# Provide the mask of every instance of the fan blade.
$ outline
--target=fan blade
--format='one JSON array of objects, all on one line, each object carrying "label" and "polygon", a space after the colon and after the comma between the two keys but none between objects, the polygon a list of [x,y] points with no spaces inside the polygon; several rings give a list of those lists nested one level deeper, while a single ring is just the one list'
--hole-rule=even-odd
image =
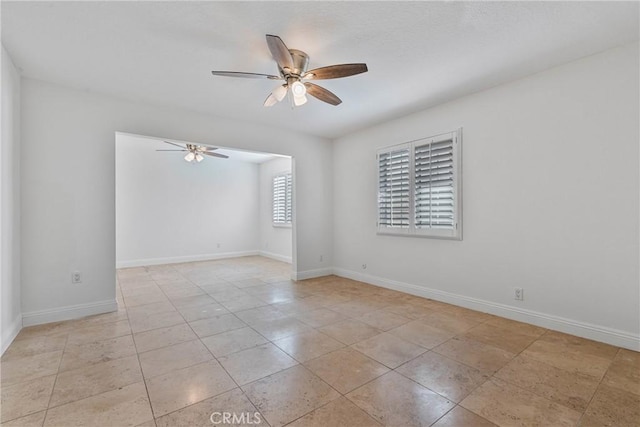
[{"label": "fan blade", "polygon": [[270,107],[274,105],[278,102],[274,95],[273,94],[269,94],[269,95],[264,102],[263,106],[266,107]]},{"label": "fan blade", "polygon": [[304,83],[308,94],[322,101],[330,104],[336,106],[338,105],[343,101],[334,94],[328,90],[324,88],[309,82]]},{"label": "fan blade", "polygon": [[162,141],[168,144],[173,145],[177,147],[183,148],[184,149],[185,147],[181,145],[167,141],[165,140],[166,141]]},{"label": "fan blade", "polygon": [[217,76],[234,77],[245,78],[264,79],[268,79],[279,80],[282,78],[278,76],[256,73],[238,72],[228,71],[211,71],[212,74]]},{"label": "fan blade", "polygon": [[268,46],[273,58],[281,69],[287,68],[291,70],[294,68],[293,60],[289,50],[284,43],[278,36],[266,34],[266,39]]},{"label": "fan blade", "polygon": [[208,151],[214,151],[220,149],[217,147],[205,147],[205,150]]},{"label": "fan blade", "polygon": [[222,154],[207,152],[201,152],[201,154],[207,155],[215,157],[224,158],[228,158],[230,157]]},{"label": "fan blade", "polygon": [[172,151],[179,152],[190,151],[185,149],[180,150],[172,149],[159,149],[154,151]]},{"label": "fan blade", "polygon": [[322,79],[330,79],[346,77],[366,72],[368,71],[367,65],[363,63],[357,63],[355,64],[341,64],[318,68],[309,71],[302,77],[305,79],[313,79],[317,80]]}]

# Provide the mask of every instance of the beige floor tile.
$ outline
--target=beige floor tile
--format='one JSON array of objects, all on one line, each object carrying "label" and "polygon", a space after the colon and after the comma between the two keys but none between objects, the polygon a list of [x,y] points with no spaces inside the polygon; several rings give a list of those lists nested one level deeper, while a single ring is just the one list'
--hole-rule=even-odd
[{"label": "beige floor tile", "polygon": [[610,366],[603,380],[603,384],[623,390],[640,396],[640,353],[624,349],[620,350]]},{"label": "beige floor tile", "polygon": [[181,309],[191,307],[197,307],[202,305],[215,304],[217,303],[213,298],[208,295],[195,295],[197,296],[184,297],[186,298],[173,299],[172,302],[176,309],[180,310]]},{"label": "beige floor tile", "polygon": [[164,291],[167,298],[171,301],[188,297],[206,295],[206,294],[203,290],[193,284],[190,288],[184,289],[166,290]]},{"label": "beige floor tile", "polygon": [[91,365],[81,368],[63,372],[58,374],[49,406],[53,407],[58,406],[116,389],[131,384],[142,381],[142,375],[137,355]]},{"label": "beige floor tile", "polygon": [[538,396],[530,392],[497,379],[492,379],[486,382],[459,404],[465,408],[501,426],[519,425],[524,426],[551,426],[564,427],[575,426],[580,418],[581,413]]},{"label": "beige floor tile", "polygon": [[299,362],[304,362],[343,347],[343,344],[327,335],[317,331],[313,330],[290,336],[273,342],[277,346],[290,355]]},{"label": "beige floor tile", "polygon": [[385,304],[381,304],[371,303],[365,301],[361,298],[337,304],[331,306],[331,310],[335,311],[344,315],[348,317],[354,318],[358,318],[368,313],[381,309]]},{"label": "beige floor tile", "polygon": [[531,336],[535,338],[538,338],[544,334],[547,330],[543,328],[528,324],[500,317],[495,316],[486,322],[487,324],[511,331],[519,334]]},{"label": "beige floor tile", "polygon": [[146,381],[153,410],[155,417],[159,417],[198,402],[225,392],[237,387],[233,381],[216,360],[206,362],[181,369],[175,370],[157,377],[151,378]]},{"label": "beige floor tile", "polygon": [[572,349],[571,347],[558,342],[552,342],[545,340],[539,339],[529,346],[522,354],[536,360],[561,369],[576,373],[580,373],[600,378],[602,378],[611,363],[611,359],[602,357]]},{"label": "beige floor tile", "polygon": [[557,344],[559,346],[564,346],[566,350],[573,352],[578,352],[610,360],[614,359],[618,352],[618,347],[566,334],[554,331],[547,331],[544,335],[540,337],[540,341]]},{"label": "beige floor tile", "polygon": [[163,313],[169,312],[176,311],[176,308],[169,302],[159,302],[161,303],[156,303],[138,306],[126,309],[130,316],[132,315],[136,315],[140,316],[145,315],[151,315],[157,313]]},{"label": "beige floor tile", "polygon": [[295,360],[271,343],[267,343],[259,346],[253,347],[227,356],[219,357],[218,360],[231,376],[239,385],[243,385],[283,370],[297,364]]},{"label": "beige floor tile", "polygon": [[276,308],[272,306],[262,306],[264,307],[259,307],[236,312],[234,314],[243,321],[249,325],[253,325],[258,324],[262,322],[283,318],[287,316]]},{"label": "beige floor tile", "polygon": [[513,353],[519,353],[528,347],[536,338],[529,335],[522,334],[495,326],[485,324],[481,324],[469,330],[469,331],[463,335],[480,342],[494,346]]},{"label": "beige floor tile", "polygon": [[393,369],[425,352],[426,349],[409,342],[401,339],[389,333],[383,333],[352,345],[351,347],[359,351],[373,359]]},{"label": "beige floor tile", "polygon": [[198,338],[189,325],[184,323],[167,327],[155,329],[134,334],[135,345],[139,353],[194,340]]},{"label": "beige floor tile", "polygon": [[61,372],[84,367],[98,363],[109,361],[136,354],[136,348],[131,335],[126,335],[121,337],[99,341],[80,344],[70,344],[66,346],[59,369]]},{"label": "beige floor tile", "polygon": [[295,318],[315,328],[317,328],[325,326],[347,319],[347,317],[339,313],[333,311],[327,308],[319,308],[307,312],[294,315]]},{"label": "beige floor tile", "polygon": [[121,427],[136,426],[152,419],[151,407],[148,400],[145,386],[143,382],[139,382],[111,391],[74,402],[48,410],[45,421],[44,427],[101,426],[116,426]]},{"label": "beige floor tile", "polygon": [[422,318],[435,312],[431,309],[414,304],[410,303],[397,303],[387,306],[383,310],[391,312],[414,320]]},{"label": "beige floor tile", "polygon": [[307,298],[296,298],[295,300],[279,303],[274,305],[278,310],[285,314],[289,316],[293,316],[306,313],[317,309],[322,307],[321,302]]},{"label": "beige floor tile", "polygon": [[42,427],[46,413],[46,411],[42,411],[4,423],[0,424],[3,427]]},{"label": "beige floor tile", "polygon": [[233,314],[225,314],[222,315],[189,323],[194,332],[201,338],[217,334],[231,330],[242,328],[247,326],[244,322],[239,319]]},{"label": "beige floor tile", "polygon": [[212,353],[216,357],[225,356],[243,350],[267,343],[267,340],[261,335],[249,327],[244,327],[246,328],[237,329],[210,336],[202,339],[202,341]]},{"label": "beige floor tile", "polygon": [[334,388],[341,393],[345,394],[362,385],[388,372],[388,368],[363,354],[350,348],[344,348],[306,362],[305,366],[315,374]]},{"label": "beige floor tile", "polygon": [[1,362],[5,362],[9,360],[22,358],[39,354],[62,350],[66,347],[67,335],[65,334],[58,336],[48,336],[50,335],[38,336],[14,341],[2,356]]},{"label": "beige floor tile", "polygon": [[153,303],[168,302],[170,301],[168,299],[162,291],[157,292],[153,292],[143,293],[127,297],[128,296],[124,295],[125,306],[129,308]]},{"label": "beige floor tile", "polygon": [[320,331],[347,345],[353,344],[372,337],[381,333],[381,331],[367,324],[354,320],[350,319],[328,325],[318,329]]},{"label": "beige floor tile", "polygon": [[388,332],[396,336],[425,348],[430,349],[448,340],[455,335],[452,333],[432,327],[420,320],[415,320],[388,331]]},{"label": "beige floor tile", "polygon": [[480,324],[479,322],[452,314],[438,311],[439,312],[433,312],[421,318],[429,326],[455,334],[461,334]]},{"label": "beige floor tile", "polygon": [[212,303],[210,304],[178,308],[178,310],[182,316],[187,322],[191,322],[199,320],[213,317],[224,314],[228,314],[230,312],[221,305],[217,303]]},{"label": "beige floor tile", "polygon": [[267,377],[243,387],[246,394],[251,401],[264,416],[268,423],[274,427],[280,427],[339,397],[339,393],[330,387],[316,376],[302,366],[298,365]]},{"label": "beige floor tile", "polygon": [[637,427],[640,423],[640,396],[612,387],[605,385],[601,385],[598,389],[587,409],[581,422],[581,426],[585,426]]},{"label": "beige floor tile", "polygon": [[348,399],[364,410],[376,420],[386,426],[429,426],[456,405],[454,403],[395,372],[390,372],[345,395]]},{"label": "beige floor tile", "polygon": [[228,421],[227,425],[240,426],[266,426],[266,422],[262,419],[261,415],[240,389],[235,389],[230,391],[197,403],[161,417],[156,420],[157,427],[180,427],[218,425],[225,425],[224,413],[235,415],[239,418],[227,418]]},{"label": "beige floor tile", "polygon": [[498,370],[508,363],[516,354],[464,337],[454,337],[454,338],[434,348],[433,351],[454,360],[479,370],[485,373],[490,374]]},{"label": "beige floor tile", "polygon": [[1,371],[2,376],[1,381],[2,387],[50,375],[57,373],[63,353],[63,350],[37,354],[8,360],[2,362]]},{"label": "beige floor tile", "polygon": [[432,427],[496,427],[495,424],[459,406],[458,405],[435,423]]},{"label": "beige floor tile", "polygon": [[378,329],[385,331],[398,327],[411,321],[411,319],[392,312],[381,310],[370,312],[356,318],[357,320],[370,325]]},{"label": "beige floor tile", "polygon": [[198,340],[195,340],[153,350],[138,355],[143,372],[145,378],[151,378],[174,370],[183,368],[211,360],[213,357],[206,347]]},{"label": "beige floor tile", "polygon": [[600,381],[599,378],[576,372],[570,372],[539,362],[524,355],[519,355],[495,374],[496,377],[530,391],[536,394],[580,412],[584,411],[593,396]]},{"label": "beige floor tile", "polygon": [[131,328],[128,320],[120,320],[122,321],[112,322],[74,330],[69,333],[67,344],[78,344],[105,340],[131,334]]},{"label": "beige floor tile", "polygon": [[125,299],[135,296],[140,296],[138,295],[146,296],[159,295],[163,295],[161,288],[153,281],[149,281],[139,286],[133,287],[126,287],[121,289],[122,294]]},{"label": "beige floor tile", "polygon": [[397,372],[413,380],[452,401],[459,402],[489,378],[489,376],[475,369],[462,364],[433,352],[427,352],[396,369]]},{"label": "beige floor tile", "polygon": [[11,385],[2,385],[1,400],[0,422],[4,422],[28,415],[46,409],[52,392],[56,376],[50,375]]},{"label": "beige floor tile", "polygon": [[180,313],[176,311],[169,312],[155,313],[149,315],[143,314],[140,315],[136,314],[131,314],[129,318],[130,325],[133,332],[137,333],[151,330],[175,325],[184,324],[186,323],[184,319]]},{"label": "beige floor tile", "polygon": [[253,328],[268,339],[273,341],[293,335],[312,330],[313,329],[309,326],[292,317],[285,317],[282,318],[266,321],[253,325]]},{"label": "beige floor tile", "polygon": [[340,397],[298,419],[292,423],[287,425],[287,427],[327,427],[331,426],[336,427],[340,426],[357,427],[378,427],[382,425],[377,422],[365,412],[344,397]]}]

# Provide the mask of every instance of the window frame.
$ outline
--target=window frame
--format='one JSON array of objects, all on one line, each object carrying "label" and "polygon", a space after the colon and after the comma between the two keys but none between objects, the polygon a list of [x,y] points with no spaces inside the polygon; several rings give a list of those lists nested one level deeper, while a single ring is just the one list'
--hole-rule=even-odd
[{"label": "window frame", "polygon": [[[277,173],[272,176],[271,185],[271,208],[272,226],[278,228],[291,228],[293,220],[293,177],[291,171],[285,171],[283,172]],[[276,179],[284,177],[285,187],[285,199],[283,208],[285,212],[285,222],[276,222],[275,207],[276,209],[275,199]],[[288,210],[289,215],[286,214]],[[289,218],[287,222],[287,217]]]},{"label": "window frame", "polygon": [[[462,240],[462,127],[454,131],[440,134],[378,149],[376,153],[376,180],[377,186],[376,191],[377,195],[376,206],[376,226],[378,235],[406,236],[452,240]],[[453,181],[452,186],[454,207],[453,212],[453,228],[416,228],[416,191],[415,152],[417,147],[440,142],[452,140],[453,151],[452,155],[453,169]],[[404,149],[408,150],[409,158],[409,223],[407,228],[382,225],[380,223],[381,214],[380,203],[381,196],[380,189],[380,155]]]}]

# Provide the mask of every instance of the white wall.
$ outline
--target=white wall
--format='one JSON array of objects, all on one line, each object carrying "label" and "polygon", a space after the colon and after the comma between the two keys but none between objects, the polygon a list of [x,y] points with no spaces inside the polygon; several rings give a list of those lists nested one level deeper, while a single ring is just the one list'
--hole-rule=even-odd
[{"label": "white wall", "polygon": [[[339,274],[526,321],[633,348],[640,349],[639,332],[639,83],[638,43],[593,56],[344,137],[334,142],[334,263]],[[463,242],[376,235],[376,148],[450,131],[463,127]],[[524,287],[525,300],[520,302],[513,300],[513,287]]]},{"label": "white wall", "polygon": [[[294,230],[297,249],[294,253],[293,268],[300,276],[322,274],[327,264],[318,262],[318,251],[330,256],[333,246],[331,229],[332,195],[331,162],[331,143],[327,140],[259,125],[229,120],[180,110],[139,104],[29,79],[22,79],[22,144],[24,161],[22,171],[22,309],[25,324],[33,324],[115,309],[115,131],[286,155],[295,157],[297,185],[297,225]],[[84,283],[76,286],[70,282],[73,270],[82,270]]]},{"label": "white wall", "polygon": [[183,161],[184,153],[176,152],[158,152],[154,150],[176,148],[154,139],[130,135],[118,134],[116,138],[116,264],[117,268],[257,254],[259,229],[258,224],[259,215],[258,164],[239,160],[207,157],[200,163]]},{"label": "white wall", "polygon": [[5,351],[22,327],[20,287],[20,132],[20,76],[7,52],[2,46],[1,73],[1,144],[0,155],[1,193],[0,228],[1,256],[0,275],[1,279],[0,296],[0,308],[1,354]]},{"label": "white wall", "polygon": [[260,208],[259,219],[260,233],[259,242],[261,255],[287,262],[291,262],[292,252],[292,231],[291,227],[274,227],[272,219],[273,199],[273,177],[278,174],[292,171],[292,163],[290,158],[278,158],[261,163],[259,168],[260,184],[259,197]]}]

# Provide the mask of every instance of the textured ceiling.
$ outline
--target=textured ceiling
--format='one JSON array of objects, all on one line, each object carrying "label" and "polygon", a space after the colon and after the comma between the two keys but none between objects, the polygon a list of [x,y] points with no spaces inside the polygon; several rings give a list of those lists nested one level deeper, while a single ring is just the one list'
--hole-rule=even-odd
[{"label": "textured ceiling", "polygon": [[[276,126],[330,138],[515,79],[622,44],[638,40],[639,2],[188,2],[2,2],[2,42],[24,76],[139,101],[185,109]],[[349,62],[367,62],[369,73],[338,80],[317,81],[344,100],[337,108],[313,99],[293,111],[285,102],[268,109],[261,104],[277,83],[273,81],[211,77],[210,70],[231,70],[273,74],[278,72],[265,43],[266,33],[280,35],[289,48],[305,50],[310,56],[310,68]]]}]

